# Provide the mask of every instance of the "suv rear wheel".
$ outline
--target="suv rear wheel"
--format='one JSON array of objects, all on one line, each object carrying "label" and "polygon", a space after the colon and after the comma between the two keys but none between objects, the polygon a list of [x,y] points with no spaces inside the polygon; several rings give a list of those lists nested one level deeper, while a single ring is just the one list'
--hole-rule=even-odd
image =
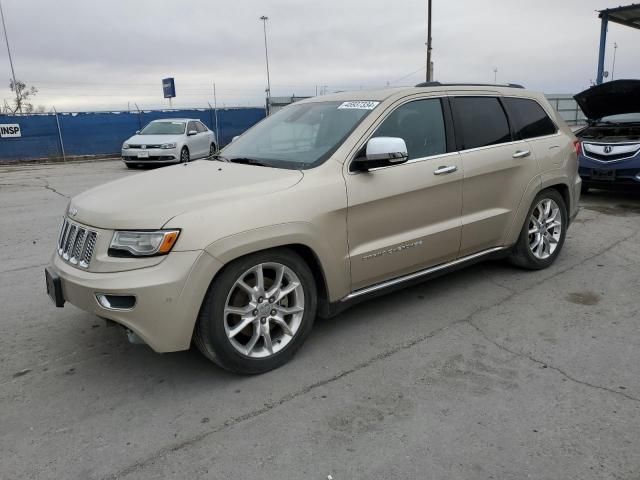
[{"label": "suv rear wheel", "polygon": [[304,342],[311,330],[316,312],[317,296],[314,277],[306,263],[295,252],[285,249],[260,252],[243,257],[227,265],[212,283],[203,303],[194,335],[194,341],[203,354],[220,366],[235,373],[250,374],[262,373],[276,368],[287,362]]},{"label": "suv rear wheel", "polygon": [[567,224],[567,208],[562,196],[556,189],[548,189],[538,194],[534,200],[529,211],[518,240],[513,249],[509,258],[512,263],[523,268],[532,269],[544,269],[553,263],[561,250],[565,239]]}]

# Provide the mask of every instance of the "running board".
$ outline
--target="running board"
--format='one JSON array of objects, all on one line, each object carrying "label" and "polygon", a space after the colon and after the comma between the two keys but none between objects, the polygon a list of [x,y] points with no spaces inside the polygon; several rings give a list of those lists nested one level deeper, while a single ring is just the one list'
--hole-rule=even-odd
[{"label": "running board", "polygon": [[493,253],[496,253],[504,250],[508,247],[495,247],[460,258],[450,262],[431,267],[409,274],[379,283],[371,286],[356,290],[340,300],[346,302],[353,299],[395,286],[448,269],[467,263]]}]

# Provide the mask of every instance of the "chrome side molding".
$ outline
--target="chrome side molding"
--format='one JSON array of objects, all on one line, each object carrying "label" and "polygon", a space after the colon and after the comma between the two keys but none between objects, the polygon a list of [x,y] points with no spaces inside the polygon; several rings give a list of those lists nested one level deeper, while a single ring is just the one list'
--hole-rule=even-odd
[{"label": "chrome side molding", "polygon": [[365,295],[409,281],[435,273],[439,271],[459,265],[490,254],[505,250],[508,247],[495,247],[466,256],[447,263],[441,264],[431,267],[409,274],[398,277],[367,287],[362,288],[354,291],[340,300],[341,302],[345,302],[361,296]]}]

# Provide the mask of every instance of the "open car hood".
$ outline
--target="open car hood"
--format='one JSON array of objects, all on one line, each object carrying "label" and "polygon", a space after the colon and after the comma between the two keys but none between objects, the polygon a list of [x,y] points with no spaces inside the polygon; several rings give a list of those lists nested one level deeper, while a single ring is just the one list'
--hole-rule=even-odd
[{"label": "open car hood", "polygon": [[608,116],[629,113],[635,113],[640,112],[640,80],[621,79],[597,85],[575,95],[574,98],[582,110],[586,117],[590,120],[595,120]]}]

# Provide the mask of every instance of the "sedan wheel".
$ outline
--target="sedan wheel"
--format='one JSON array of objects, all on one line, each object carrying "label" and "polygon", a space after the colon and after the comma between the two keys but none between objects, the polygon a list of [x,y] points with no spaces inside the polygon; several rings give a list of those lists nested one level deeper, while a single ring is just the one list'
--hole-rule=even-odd
[{"label": "sedan wheel", "polygon": [[209,156],[212,157],[217,154],[217,149],[215,145],[216,144],[212,144],[211,143],[210,148]]},{"label": "sedan wheel", "polygon": [[182,163],[186,163],[189,162],[190,158],[189,152],[187,148],[183,148],[181,152],[180,158],[180,162]]}]

